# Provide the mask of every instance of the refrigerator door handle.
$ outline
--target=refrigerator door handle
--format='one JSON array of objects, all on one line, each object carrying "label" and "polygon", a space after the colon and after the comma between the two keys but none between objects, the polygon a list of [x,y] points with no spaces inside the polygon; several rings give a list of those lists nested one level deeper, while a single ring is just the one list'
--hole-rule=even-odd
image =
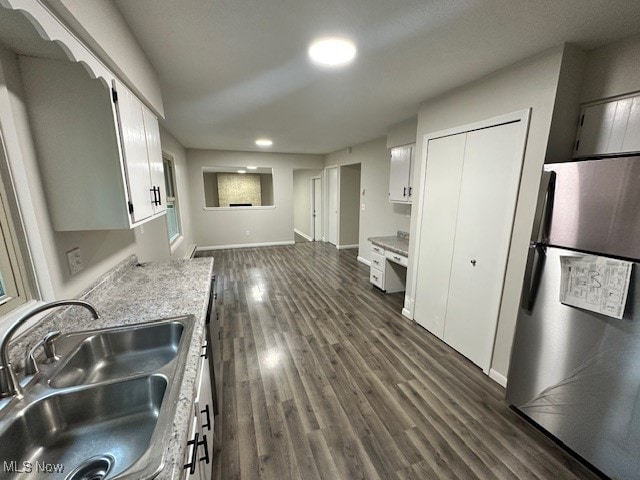
[{"label": "refrigerator door handle", "polygon": [[528,311],[532,311],[540,281],[541,274],[545,259],[547,235],[549,230],[553,203],[553,196],[555,189],[555,172],[551,171],[544,171],[542,175],[541,186],[538,196],[531,239],[525,272],[524,281],[523,292],[521,300],[521,307]]}]

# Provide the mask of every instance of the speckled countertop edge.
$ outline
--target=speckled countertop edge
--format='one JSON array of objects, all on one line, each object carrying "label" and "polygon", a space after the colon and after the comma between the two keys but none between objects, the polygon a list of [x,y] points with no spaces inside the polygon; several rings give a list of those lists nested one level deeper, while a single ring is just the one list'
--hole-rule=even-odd
[{"label": "speckled countertop edge", "polygon": [[391,236],[369,237],[368,241],[387,250],[406,256],[408,256],[409,244],[409,236],[408,232],[398,231],[396,236]]},{"label": "speckled countertop edge", "polygon": [[93,320],[86,309],[75,307],[58,310],[44,317],[35,325],[15,340],[11,345],[12,361],[21,364],[21,357],[27,346],[42,337],[46,332],[57,329],[64,333],[147,322],[158,319],[184,315],[194,315],[195,322],[185,369],[181,376],[182,381],[178,403],[172,425],[171,437],[165,439],[166,451],[164,468],[155,479],[165,480],[183,478],[183,461],[191,416],[192,404],[196,389],[196,376],[200,361],[200,350],[205,338],[205,324],[213,267],[213,258],[201,258],[186,260],[172,260],[139,265],[133,256],[128,258],[102,277],[77,297],[93,304],[101,314],[100,320]]}]

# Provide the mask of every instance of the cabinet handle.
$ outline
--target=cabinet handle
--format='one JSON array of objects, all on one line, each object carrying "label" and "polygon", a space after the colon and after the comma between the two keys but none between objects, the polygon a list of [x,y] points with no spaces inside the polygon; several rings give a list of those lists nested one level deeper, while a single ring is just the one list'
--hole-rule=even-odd
[{"label": "cabinet handle", "polygon": [[190,462],[184,465],[182,469],[189,469],[189,474],[194,475],[197,462],[197,452],[199,443],[198,440],[199,434],[196,432],[193,439],[187,442],[187,446],[193,445],[192,449]]},{"label": "cabinet handle", "polygon": [[412,195],[412,187],[409,187],[408,196],[411,197]]},{"label": "cabinet handle", "polygon": [[205,409],[200,412],[206,414],[206,423],[202,425],[202,427],[208,429],[206,430],[211,430],[210,413],[210,409],[208,404],[207,404]]},{"label": "cabinet handle", "polygon": [[217,300],[217,292],[215,292],[213,296],[214,300]]},{"label": "cabinet handle", "polygon": [[394,259],[398,261],[401,261],[401,257],[395,256],[394,255]]},{"label": "cabinet handle", "polygon": [[157,188],[156,186],[158,198],[157,199],[157,205],[161,205],[161,193],[160,186],[158,186]]},{"label": "cabinet handle", "polygon": [[158,205],[157,204],[156,188],[154,185],[150,190],[153,194],[152,204],[154,205]]},{"label": "cabinet handle", "polygon": [[373,278],[376,280],[378,280],[378,276],[374,275],[373,274]]},{"label": "cabinet handle", "polygon": [[208,357],[208,350],[207,345],[202,345],[202,347],[200,348],[204,349],[204,353],[201,353],[200,357],[203,358],[207,359]]},{"label": "cabinet handle", "polygon": [[407,187],[403,187],[403,197],[406,197],[407,195]]},{"label": "cabinet handle", "polygon": [[[206,435],[203,435],[201,441],[198,441],[199,437],[199,433],[196,432],[193,439],[187,442],[187,446],[193,445],[190,462],[184,465],[182,469],[189,469],[189,475],[194,475],[197,463],[204,460],[208,465],[210,462],[208,444]],[[199,458],[198,457],[198,449],[200,446],[204,446],[204,456]]]},{"label": "cabinet handle", "polygon": [[470,262],[472,265],[473,266],[475,267],[477,262],[475,259],[472,259]]}]

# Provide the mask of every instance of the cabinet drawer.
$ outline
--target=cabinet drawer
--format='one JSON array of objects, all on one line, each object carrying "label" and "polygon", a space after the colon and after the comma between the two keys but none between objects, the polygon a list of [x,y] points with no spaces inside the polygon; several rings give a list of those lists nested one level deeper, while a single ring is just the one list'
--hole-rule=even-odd
[{"label": "cabinet drawer", "polygon": [[372,244],[372,252],[384,256],[385,254],[385,249],[379,246],[375,245]]},{"label": "cabinet drawer", "polygon": [[383,270],[385,265],[385,256],[374,252],[372,252],[371,257],[372,255],[371,262],[371,266],[372,270],[374,268],[379,270]]},{"label": "cabinet drawer", "polygon": [[408,266],[408,257],[399,254],[394,252],[388,251],[386,251],[386,258],[393,262],[397,263],[404,266]]},{"label": "cabinet drawer", "polygon": [[383,290],[384,290],[384,274],[382,270],[374,269],[376,268],[371,268],[370,271],[370,282],[374,285]]}]

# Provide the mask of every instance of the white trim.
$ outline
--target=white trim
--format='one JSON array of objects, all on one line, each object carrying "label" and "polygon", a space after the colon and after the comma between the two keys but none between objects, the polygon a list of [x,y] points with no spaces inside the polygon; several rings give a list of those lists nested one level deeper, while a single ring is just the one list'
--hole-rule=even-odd
[{"label": "white trim", "polygon": [[358,248],[359,246],[359,244],[353,244],[351,245],[338,245],[335,247],[339,250],[347,249],[351,249]]},{"label": "white trim", "polygon": [[311,236],[306,234],[300,230],[295,228],[294,227],[294,232],[299,235],[308,240],[309,241],[313,241],[312,237]]},{"label": "white trim", "polygon": [[275,204],[268,206],[250,206],[228,207],[203,207],[203,211],[227,211],[250,210],[272,210],[276,208]]},{"label": "white trim", "polygon": [[[311,241],[316,241],[316,238],[320,239],[321,236],[320,233],[315,231],[315,219],[313,214],[314,210],[314,207],[319,207],[320,213],[320,230],[322,230],[323,224],[323,196],[323,188],[322,175],[318,175],[316,176],[310,177],[310,202],[311,208],[311,227],[310,231],[313,232]],[[320,201],[321,205],[317,206],[315,204],[315,180],[320,180]]]},{"label": "white trim", "polygon": [[363,257],[359,256],[358,255],[357,259],[359,262],[364,264],[370,267],[371,265],[371,261]]},{"label": "white trim", "polygon": [[170,243],[170,254],[173,255],[177,249],[181,244],[184,240],[184,235],[180,234],[177,239]]},{"label": "white trim", "polygon": [[190,259],[194,258],[195,254],[197,251],[197,245],[195,244],[189,249],[186,251],[190,253],[185,254],[185,259]]},{"label": "white trim", "polygon": [[293,245],[296,243],[292,240],[288,241],[269,242],[246,244],[232,244],[226,245],[204,246],[197,246],[195,251],[218,250],[226,249],[245,248],[250,248],[261,247],[274,246]]},{"label": "white trim", "polygon": [[[340,165],[336,164],[337,165],[326,166],[323,170],[326,181],[322,181],[323,195],[323,210],[324,208],[323,217],[323,233],[326,231],[328,238],[330,217],[329,208],[329,196],[328,191],[329,187],[328,174],[328,170],[335,168],[336,170],[336,206],[337,210],[336,219],[336,246],[339,242],[340,236]],[[325,241],[325,237],[323,234],[323,241]],[[327,242],[331,243],[328,239]]]},{"label": "white trim", "polygon": [[507,379],[506,377],[495,370],[490,368],[488,376],[493,380],[505,388],[507,387]]},{"label": "white trim", "polygon": [[407,308],[403,308],[402,311],[402,315],[409,319],[413,320],[413,316],[411,310],[410,312]]},{"label": "white trim", "polygon": [[[415,304],[418,270],[420,259],[420,250],[424,200],[426,177],[426,167],[428,152],[428,144],[430,140],[459,134],[481,129],[494,127],[510,123],[522,122],[521,137],[520,161],[523,167],[531,113],[531,107],[469,124],[467,124],[423,135],[421,166],[418,188],[418,194],[416,202],[417,208],[415,232],[411,232],[411,237],[414,241],[415,258],[409,265],[407,275],[411,277],[411,291],[407,291],[405,297],[405,305],[408,299],[412,308],[407,312],[413,316]],[[493,349],[490,356],[480,365],[484,372],[488,374],[493,353]],[[493,336],[494,350],[498,319],[496,318]],[[519,188],[516,198],[516,209],[518,200]],[[507,262],[505,270],[509,260],[507,256]],[[502,302],[502,293],[500,303]]]}]

